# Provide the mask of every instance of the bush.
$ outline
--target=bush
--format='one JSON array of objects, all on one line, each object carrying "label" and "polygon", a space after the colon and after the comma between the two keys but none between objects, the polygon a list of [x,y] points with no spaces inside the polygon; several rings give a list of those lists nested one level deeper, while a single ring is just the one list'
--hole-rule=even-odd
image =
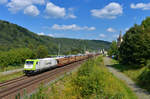
[{"label": "bush", "polygon": [[147,68],[149,68],[150,70],[150,60],[147,60]]},{"label": "bush", "polygon": [[150,85],[149,87],[150,81],[150,69],[146,68],[145,69],[141,74],[142,75],[139,75],[137,82],[142,88],[147,89],[150,93]]},{"label": "bush", "polygon": [[36,58],[33,51],[27,48],[19,48],[17,49],[13,49],[9,51],[5,52],[0,52],[0,68],[3,69],[11,65],[12,66],[16,66],[22,64],[24,64],[25,60],[29,58]]}]

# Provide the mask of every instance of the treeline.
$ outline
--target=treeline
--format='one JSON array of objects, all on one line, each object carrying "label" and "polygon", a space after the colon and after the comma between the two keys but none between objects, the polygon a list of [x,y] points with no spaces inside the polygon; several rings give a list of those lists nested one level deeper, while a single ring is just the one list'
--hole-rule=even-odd
[{"label": "treeline", "polygon": [[110,55],[115,55],[117,59],[121,62],[119,63],[126,64],[134,64],[142,66],[146,66],[148,63],[150,59],[150,54],[149,56],[150,52],[150,17],[148,17],[139,25],[136,24],[127,31],[123,37],[123,41],[120,46],[121,47],[117,48],[117,45],[115,41],[112,43],[111,48],[109,51]]},{"label": "treeline", "polygon": [[[18,48],[12,49],[8,51],[0,51],[0,70],[1,68],[3,69],[9,66],[17,66],[23,64],[24,64],[26,59],[34,59],[43,58],[57,56],[57,54],[61,54],[57,52],[55,55],[51,55],[49,52],[47,47],[42,45],[39,46],[35,48],[32,46],[31,46],[28,48]],[[80,53],[84,53],[84,50],[75,48],[73,50],[73,48],[69,51],[67,51],[63,54],[65,55],[76,54]]]},{"label": "treeline", "polygon": [[119,53],[117,45],[117,42],[116,41],[112,41],[112,43],[109,50],[108,51],[108,55],[114,58],[114,59],[118,59]]},{"label": "treeline", "polygon": [[39,35],[30,31],[23,27],[11,23],[6,21],[1,21],[0,19],[0,51],[8,51],[13,48],[24,48],[32,46],[35,48],[39,45],[43,45],[46,46],[50,54],[57,54],[57,53],[60,48],[61,52],[59,53],[63,54],[70,51],[70,50],[75,49],[79,49],[77,48],[84,50],[82,49],[95,50],[104,49],[108,49],[110,44],[110,42],[103,41],[99,40],[85,40],[77,39],[59,38],[54,38],[49,36]]},{"label": "treeline", "polygon": [[24,48],[12,49],[8,51],[4,52],[4,51],[2,52],[1,50],[0,55],[0,68],[5,69],[3,68],[7,68],[6,67],[11,65],[12,66],[16,66],[21,64],[25,64],[24,63],[26,59],[30,59],[43,58],[48,56],[48,51],[46,47],[41,45],[37,47],[37,49],[32,50],[34,49]]},{"label": "treeline", "polygon": [[119,59],[121,63],[128,64],[138,64],[144,66],[146,65],[148,60],[150,59],[150,54],[149,56],[150,52],[150,17],[146,18],[141,24],[142,25],[139,25],[135,24],[134,27],[130,28],[126,33],[123,38],[123,41],[119,49]]}]

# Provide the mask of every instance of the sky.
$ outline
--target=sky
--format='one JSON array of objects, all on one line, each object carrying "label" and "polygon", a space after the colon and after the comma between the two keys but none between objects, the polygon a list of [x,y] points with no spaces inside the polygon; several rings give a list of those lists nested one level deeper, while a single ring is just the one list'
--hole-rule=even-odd
[{"label": "sky", "polygon": [[100,40],[111,41],[116,40],[121,30],[123,35],[127,30],[135,24],[140,24],[146,17],[150,16],[150,0],[0,0],[0,20],[5,20],[15,24],[17,24],[24,27],[33,32],[38,34],[39,35],[45,35],[53,37],[57,37],[74,38],[79,39]]}]

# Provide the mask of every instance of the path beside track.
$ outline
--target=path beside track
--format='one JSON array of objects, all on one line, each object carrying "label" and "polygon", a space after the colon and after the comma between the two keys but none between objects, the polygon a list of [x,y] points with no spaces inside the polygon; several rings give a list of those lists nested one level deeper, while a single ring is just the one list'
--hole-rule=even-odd
[{"label": "path beside track", "polygon": [[124,74],[122,73],[118,70],[110,66],[114,64],[112,63],[110,58],[106,57],[104,57],[104,64],[112,74],[116,76],[118,78],[125,82],[127,85],[129,87],[134,91],[138,98],[139,99],[150,99],[150,94],[143,89],[142,90],[139,86],[138,87],[134,81],[133,81],[128,77]]},{"label": "path beside track", "polygon": [[23,70],[23,68],[19,69],[11,70],[8,71],[2,72],[0,72],[1,75],[6,75],[11,74],[17,72],[19,72]]}]

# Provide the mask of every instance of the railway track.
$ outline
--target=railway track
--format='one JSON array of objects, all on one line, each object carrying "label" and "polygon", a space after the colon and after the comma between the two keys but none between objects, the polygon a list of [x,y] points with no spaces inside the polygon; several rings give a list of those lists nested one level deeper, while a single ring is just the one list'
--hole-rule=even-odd
[{"label": "railway track", "polygon": [[0,99],[15,99],[15,95],[19,93],[20,93],[21,96],[23,96],[23,90],[26,89],[29,93],[33,91],[34,89],[39,88],[37,87],[41,84],[39,83],[47,83],[52,80],[56,79],[57,77],[62,75],[66,72],[68,72],[72,70],[77,66],[79,66],[79,64],[80,64],[84,61],[81,61],[77,62],[70,64],[69,65],[54,69],[50,71],[44,72],[44,73],[33,76],[28,76],[30,77],[24,76],[23,76],[19,78],[14,79],[4,83],[0,83]]},{"label": "railway track", "polygon": [[0,83],[0,90],[3,86],[4,87],[12,83],[22,80],[28,78],[26,76],[22,76],[11,80],[9,80],[3,83]]}]

